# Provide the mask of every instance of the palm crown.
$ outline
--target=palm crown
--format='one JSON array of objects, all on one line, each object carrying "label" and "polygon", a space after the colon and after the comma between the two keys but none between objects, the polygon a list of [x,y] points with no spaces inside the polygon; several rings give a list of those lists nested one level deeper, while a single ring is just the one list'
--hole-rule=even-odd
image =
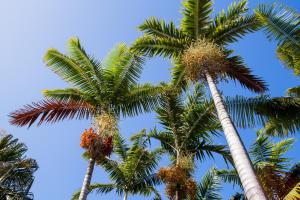
[{"label": "palm crown", "polygon": [[161,55],[165,57],[173,57],[176,61],[173,70],[173,82],[180,85],[186,81],[182,78],[186,74],[184,66],[179,62],[182,55],[189,47],[200,39],[204,39],[213,43],[221,47],[225,56],[224,61],[219,73],[223,77],[239,81],[245,87],[256,92],[263,92],[267,89],[265,83],[258,78],[251,74],[251,70],[245,66],[243,59],[239,56],[232,56],[233,51],[227,49],[227,45],[235,41],[247,33],[252,32],[258,29],[260,25],[255,16],[246,14],[248,10],[246,6],[247,2],[246,0],[236,3],[230,5],[227,12],[222,11],[213,18],[211,18],[212,8],[212,0],[185,0],[183,3],[182,17],[180,28],[176,28],[175,24],[171,21],[168,25],[164,20],[160,20],[153,18],[147,20],[138,28],[145,33],[143,37],[137,39],[133,45],[133,49],[150,56]]},{"label": "palm crown", "polygon": [[217,118],[215,110],[212,102],[206,100],[204,91],[202,86],[197,83],[192,94],[186,94],[187,100],[183,101],[183,94],[180,94],[171,90],[165,91],[159,101],[159,105],[156,110],[160,124],[163,126],[163,130],[159,131],[155,129],[148,134],[148,137],[159,140],[163,148],[170,154],[174,161],[179,163],[182,157],[192,156],[190,159],[196,158],[200,160],[204,160],[205,156],[212,157],[213,153],[221,154],[226,160],[231,160],[230,154],[226,147],[227,146],[213,144],[213,136],[218,135],[218,131],[221,130],[221,126]]},{"label": "palm crown", "polygon": [[77,38],[71,38],[68,43],[69,49],[69,55],[65,55],[54,49],[50,49],[46,54],[44,60],[49,68],[72,86],[72,87],[64,89],[46,90],[43,93],[46,98],[46,100],[27,106],[11,114],[11,124],[22,126],[26,125],[31,126],[36,120],[40,124],[44,122],[54,122],[68,118],[83,118],[96,117],[105,113],[117,118],[121,115],[133,115],[138,114],[144,111],[150,111],[155,104],[158,93],[162,87],[154,87],[147,83],[140,85],[136,83],[140,76],[143,62],[141,57],[131,53],[125,44],[121,44],[111,51],[102,64],[87,54]]},{"label": "palm crown", "polygon": [[[148,151],[145,144],[141,139],[134,139],[132,146],[130,147],[126,144],[124,139],[118,134],[114,137],[114,151],[119,160],[114,160],[107,158],[100,164],[104,169],[110,175],[111,183],[107,184],[91,184],[89,188],[89,192],[95,191],[98,193],[108,193],[115,190],[118,195],[125,195],[127,199],[128,194],[134,195],[138,194],[146,196],[150,196],[154,192],[156,199],[160,199],[159,193],[155,190],[154,186],[159,183],[159,181],[154,171],[157,166],[161,154],[161,150]],[[74,194],[73,199],[77,199],[79,194],[78,192]],[[145,130],[143,130],[138,134],[145,135]]]},{"label": "palm crown", "polygon": [[37,170],[38,166],[34,159],[26,158],[24,155],[28,148],[22,143],[18,142],[18,139],[14,139],[12,135],[5,135],[0,137],[0,199],[21,199],[28,200],[33,199],[33,195],[29,192],[34,179],[33,174]]}]

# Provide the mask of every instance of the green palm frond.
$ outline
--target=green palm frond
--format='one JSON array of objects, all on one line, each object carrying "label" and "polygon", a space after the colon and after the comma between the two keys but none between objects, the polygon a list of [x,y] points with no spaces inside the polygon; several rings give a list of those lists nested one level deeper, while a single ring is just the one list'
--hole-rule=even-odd
[{"label": "green palm frond", "polygon": [[128,146],[125,142],[125,140],[120,134],[116,134],[114,137],[114,153],[122,159],[123,161],[126,160],[127,156],[127,151],[129,150]]},{"label": "green palm frond", "polygon": [[161,38],[168,38],[177,39],[181,40],[182,38],[187,37],[180,31],[182,30],[177,29],[174,23],[173,22],[167,23],[163,20],[159,19],[156,19],[153,17],[149,19],[144,21],[138,28],[141,31],[148,35]]},{"label": "green palm frond", "polygon": [[100,93],[100,88],[102,85],[102,81],[103,77],[102,70],[100,62],[96,60],[91,56],[87,54],[85,50],[82,46],[78,38],[75,37],[70,39],[68,45],[69,47],[70,57],[77,62],[84,71],[88,76],[96,87],[95,87]]},{"label": "green palm frond", "polygon": [[203,160],[205,157],[206,156],[210,158],[214,158],[214,154],[217,154],[223,157],[226,163],[228,161],[231,163],[233,163],[233,161],[229,151],[225,145],[216,145],[208,143],[202,142],[197,146],[196,151],[196,156],[199,160]]},{"label": "green palm frond", "polygon": [[183,17],[181,23],[181,28],[184,33],[188,35],[192,38],[197,39],[201,33],[202,35],[206,28],[207,29],[211,22],[210,14],[212,13],[212,1],[210,0],[187,0],[183,1],[183,7],[184,7],[182,11]]},{"label": "green palm frond", "polygon": [[283,63],[287,68],[293,70],[295,75],[299,76],[300,74],[300,55],[299,51],[296,51],[296,52],[292,49],[288,47],[287,48],[284,44],[277,47],[276,53],[278,57]]},{"label": "green palm frond", "polygon": [[228,110],[237,126],[244,128],[247,127],[254,127],[258,125],[266,126],[266,133],[270,135],[274,135],[284,137],[288,134],[292,134],[300,130],[299,118],[300,108],[299,100],[291,97],[271,98],[267,96],[262,96],[251,98],[238,96],[230,98],[228,97],[225,101]]},{"label": "green palm frond", "polygon": [[123,103],[119,106],[120,110],[124,116],[128,115],[130,116],[139,114],[144,112],[148,112],[154,110],[158,103],[159,98],[162,92],[163,93],[165,89],[164,85],[160,85],[154,86],[149,83],[144,83],[146,84],[137,84],[129,89],[129,90],[125,96],[124,94],[124,99],[119,100]]},{"label": "green palm frond", "polygon": [[197,187],[197,194],[196,199],[199,200],[204,200],[208,199],[213,200],[220,200],[222,199],[220,193],[221,189],[221,185],[220,180],[216,173],[216,169],[215,168],[211,168],[209,172],[206,173]]},{"label": "green palm frond", "polygon": [[91,95],[84,93],[77,89],[73,88],[68,88],[64,89],[60,89],[48,90],[43,90],[42,92],[45,98],[46,97],[47,99],[51,99],[59,101],[65,101],[84,102],[88,102],[92,105],[96,105],[97,104]]},{"label": "green palm frond", "polygon": [[255,32],[256,31],[260,28],[260,25],[258,21],[254,15],[247,15],[247,16],[239,18],[235,20],[231,20],[231,21],[225,24],[222,24],[216,27],[214,27],[210,36],[216,43],[222,45],[226,45],[235,42],[239,39],[246,35],[246,34]]},{"label": "green palm frond", "polygon": [[96,94],[98,86],[98,85],[94,83],[90,77],[89,77],[87,72],[74,60],[69,57],[68,56],[61,53],[55,49],[49,49],[46,54],[44,58],[44,60],[49,68],[55,73],[59,75],[62,79],[71,84],[75,87],[84,91],[91,94]]},{"label": "green palm frond", "polygon": [[238,2],[234,2],[229,5],[226,12],[223,10],[218,13],[215,18],[213,22],[215,27],[224,25],[229,22],[234,21],[243,17],[244,14],[249,10],[247,6],[248,0],[242,0]]},{"label": "green palm frond", "polygon": [[217,170],[216,173],[219,178],[224,182],[226,183],[230,183],[234,185],[238,185],[242,187],[238,174],[236,170],[227,170],[223,169],[225,170]]},{"label": "green palm frond", "polygon": [[[113,184],[91,184],[88,189],[90,193],[94,191],[96,191],[96,193],[98,193],[105,194],[110,192],[114,190],[117,187]],[[80,190],[79,190],[73,194],[71,200],[78,200],[80,195]]]},{"label": "green palm frond", "polygon": [[26,158],[24,154],[26,153],[27,149],[26,144],[21,143],[11,135],[4,135],[0,137],[0,199],[17,199],[32,200],[30,190],[34,179],[33,175],[38,168],[37,162],[33,159],[30,158]]},{"label": "green palm frond", "polygon": [[298,200],[300,197],[300,183],[298,183],[288,194],[284,199],[285,200]]},{"label": "green palm frond", "polygon": [[274,4],[270,5],[261,4],[255,11],[258,18],[265,27],[265,31],[269,39],[273,39],[277,41],[279,45],[283,44],[295,50],[299,51],[300,47],[299,33],[300,23],[300,15],[290,8],[283,5],[278,4]]},{"label": "green palm frond", "polygon": [[297,87],[289,88],[287,92],[288,95],[292,97],[299,98],[300,98],[300,86]]},{"label": "green palm frond", "polygon": [[158,38],[146,35],[140,38],[136,39],[137,40],[133,43],[132,48],[136,53],[138,52],[144,55],[151,56],[151,57],[156,56],[161,56],[170,58],[173,57],[178,57],[183,51],[188,42],[186,39],[163,38]]}]

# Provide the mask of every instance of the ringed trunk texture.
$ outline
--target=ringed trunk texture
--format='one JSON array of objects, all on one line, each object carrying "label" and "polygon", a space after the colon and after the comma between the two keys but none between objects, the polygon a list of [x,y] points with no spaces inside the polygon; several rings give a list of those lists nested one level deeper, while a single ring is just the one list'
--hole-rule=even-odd
[{"label": "ringed trunk texture", "polygon": [[206,77],[217,112],[220,121],[233,159],[235,167],[237,171],[245,192],[246,196],[248,200],[267,200],[263,190],[257,178],[251,162],[243,143],[229,115],[226,109],[222,98],[219,92],[213,79],[210,74],[206,73]]},{"label": "ringed trunk texture", "polygon": [[88,167],[86,173],[83,184],[81,190],[79,198],[79,200],[86,200],[89,192],[89,189],[88,189],[90,185],[93,172],[95,163],[95,159],[90,158],[89,161]]}]

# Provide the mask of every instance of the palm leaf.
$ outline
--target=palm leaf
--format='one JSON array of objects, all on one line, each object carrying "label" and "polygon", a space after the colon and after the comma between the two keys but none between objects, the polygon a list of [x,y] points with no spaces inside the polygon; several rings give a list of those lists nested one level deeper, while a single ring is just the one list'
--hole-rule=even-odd
[{"label": "palm leaf", "polygon": [[250,69],[246,67],[242,59],[238,56],[234,56],[226,58],[226,64],[225,64],[223,69],[222,69],[226,76],[228,76],[230,79],[237,80],[240,84],[248,89],[258,93],[262,93],[268,90],[266,83],[259,78],[255,76],[252,74]]},{"label": "palm leaf", "polygon": [[181,28],[184,33],[188,35],[192,38],[197,39],[200,34],[203,34],[203,31],[208,28],[211,22],[210,14],[212,13],[212,1],[210,0],[186,0],[182,2],[184,7],[182,11],[183,17],[181,23]]},{"label": "palm leaf", "polygon": [[154,37],[163,38],[179,39],[180,40],[185,37],[184,33],[181,32],[181,30],[177,29],[174,23],[172,22],[171,21],[168,25],[164,20],[158,20],[153,17],[149,19],[144,21],[138,28],[138,29],[146,34]]},{"label": "palm leaf", "polygon": [[45,100],[37,103],[33,103],[32,105],[27,105],[20,109],[10,114],[11,119],[10,122],[11,124],[19,126],[26,126],[30,127],[34,122],[38,121],[38,126],[44,122],[48,122],[53,123],[67,118],[71,119],[76,118],[78,119],[89,118],[93,116],[95,111],[93,107],[86,103],[70,101]]},{"label": "palm leaf", "polygon": [[197,187],[197,195],[196,199],[199,200],[203,200],[207,199],[214,200],[220,200],[222,199],[220,193],[219,193],[221,189],[220,179],[218,177],[216,173],[216,169],[212,168],[209,172],[206,173]]},{"label": "palm leaf", "polygon": [[132,48],[134,52],[153,57],[154,56],[161,56],[170,58],[173,57],[178,57],[183,51],[187,43],[189,42],[184,39],[164,38],[157,38],[146,35],[142,37],[137,39],[136,40],[133,44]]},{"label": "palm leaf", "polygon": [[285,200],[296,200],[300,198],[300,183],[298,183],[288,194],[284,199]]}]

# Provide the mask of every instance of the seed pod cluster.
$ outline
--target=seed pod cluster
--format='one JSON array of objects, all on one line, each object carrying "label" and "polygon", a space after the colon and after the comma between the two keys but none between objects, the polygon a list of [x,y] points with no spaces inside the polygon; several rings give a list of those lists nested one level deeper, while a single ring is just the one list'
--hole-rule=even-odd
[{"label": "seed pod cluster", "polygon": [[221,72],[222,66],[224,64],[224,60],[225,56],[222,50],[219,46],[212,42],[208,41],[204,39],[199,39],[193,44],[188,48],[185,51],[182,57],[182,63],[185,68],[186,80],[197,81],[205,79],[205,73],[209,72],[212,77],[218,77]]},{"label": "seed pod cluster", "polygon": [[168,196],[172,199],[176,196],[176,191],[179,198],[180,199],[184,199],[188,197],[192,200],[195,199],[196,193],[196,183],[193,179],[189,177],[187,173],[184,169],[177,165],[174,166],[165,168],[161,168],[158,173],[158,177],[166,184],[166,192]]},{"label": "seed pod cluster", "polygon": [[96,133],[95,132],[92,128],[89,129],[84,131],[81,137],[81,141],[80,146],[85,149],[87,150],[88,156],[96,160],[96,161],[100,161],[104,159],[106,156],[110,156],[112,152],[113,148],[113,136],[101,136]]}]

